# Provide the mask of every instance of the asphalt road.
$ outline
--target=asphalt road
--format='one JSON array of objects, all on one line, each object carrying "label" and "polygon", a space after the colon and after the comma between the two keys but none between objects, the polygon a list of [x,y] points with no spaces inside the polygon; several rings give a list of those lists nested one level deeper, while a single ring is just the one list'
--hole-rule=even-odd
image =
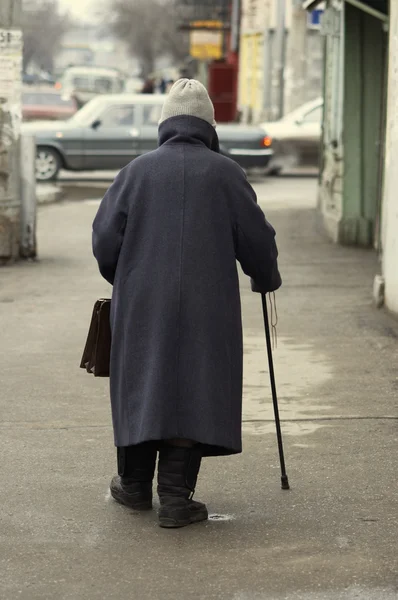
[{"label": "asphalt road", "polygon": [[379,267],[373,252],[332,246],[320,233],[315,215],[316,179],[262,179],[255,183],[261,205],[277,230],[284,287],[277,294],[279,322],[275,364],[291,492],[280,490],[278,459],[269,386],[260,300],[242,277],[242,299],[245,331],[244,452],[238,457],[205,460],[196,496],[207,502],[212,516],[209,522],[178,531],[160,530],[154,514],[138,515],[112,502],[107,487],[115,469],[107,381],[92,379],[78,367],[94,299],[110,293],[107,284],[100,279],[90,251],[91,223],[98,205],[95,194],[39,209],[39,261],[1,269],[0,274],[1,383],[0,388],[0,599],[5,600],[126,600],[394,600],[398,598],[398,491],[396,481],[398,438],[397,390],[398,324],[390,316],[371,307],[372,280]]}]

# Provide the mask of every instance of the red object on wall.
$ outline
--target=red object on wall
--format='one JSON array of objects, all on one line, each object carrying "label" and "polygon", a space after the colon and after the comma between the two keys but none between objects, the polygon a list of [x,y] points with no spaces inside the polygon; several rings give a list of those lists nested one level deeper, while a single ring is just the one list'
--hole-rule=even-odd
[{"label": "red object on wall", "polygon": [[215,108],[216,121],[222,123],[235,121],[237,114],[237,85],[238,67],[237,62],[213,61],[209,66],[209,81],[208,85],[209,89],[209,93]]}]

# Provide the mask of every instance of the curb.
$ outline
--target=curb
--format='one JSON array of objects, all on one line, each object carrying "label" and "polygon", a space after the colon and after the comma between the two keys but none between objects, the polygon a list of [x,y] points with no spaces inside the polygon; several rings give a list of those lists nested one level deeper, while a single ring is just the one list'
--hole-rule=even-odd
[{"label": "curb", "polygon": [[60,202],[65,196],[64,190],[60,187],[56,185],[52,184],[36,184],[36,194],[38,207],[39,206]]},{"label": "curb", "polygon": [[77,201],[93,198],[102,198],[111,184],[111,181],[101,182],[68,182],[60,182],[56,184],[37,184],[36,189],[37,205],[42,206],[57,203],[70,198]]},{"label": "curb", "polygon": [[63,182],[59,182],[64,195],[68,198],[72,198],[76,201],[96,198],[102,198],[112,183],[112,181],[96,182],[84,182],[80,181],[72,182],[67,181]]}]

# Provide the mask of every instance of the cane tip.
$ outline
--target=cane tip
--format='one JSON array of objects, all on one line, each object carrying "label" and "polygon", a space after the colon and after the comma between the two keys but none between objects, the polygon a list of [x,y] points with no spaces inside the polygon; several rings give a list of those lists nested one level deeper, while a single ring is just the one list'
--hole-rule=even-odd
[{"label": "cane tip", "polygon": [[283,490],[290,490],[290,486],[289,483],[288,478],[286,475],[281,477],[281,486]]}]

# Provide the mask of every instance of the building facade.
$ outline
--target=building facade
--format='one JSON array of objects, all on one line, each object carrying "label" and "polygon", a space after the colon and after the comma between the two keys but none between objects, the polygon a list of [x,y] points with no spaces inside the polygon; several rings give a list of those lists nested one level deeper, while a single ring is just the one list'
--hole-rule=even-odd
[{"label": "building facade", "polygon": [[[319,211],[326,229],[335,242],[374,247],[379,254],[381,275],[376,277],[374,288],[375,299],[379,305],[384,302],[388,309],[398,314],[398,81],[398,3],[385,0],[327,0],[323,26],[325,41],[324,129],[322,147],[322,159],[319,188]],[[316,0],[306,0],[304,7],[311,9],[318,4]]]},{"label": "building facade", "polygon": [[[378,247],[380,243],[380,230],[383,181],[388,52],[387,3],[382,0],[377,5],[385,11],[373,9],[369,4],[355,0],[327,0],[321,29],[325,39],[324,85],[324,121],[323,146],[319,193],[319,205],[325,227],[332,239],[338,243]],[[320,2],[307,0],[305,6],[313,8]]]},{"label": "building facade", "polygon": [[383,277],[385,286],[385,301],[387,308],[398,315],[398,188],[398,52],[398,6],[396,2],[390,2],[390,34],[388,80],[388,95],[386,125],[385,170],[382,215],[382,228],[381,240]]},{"label": "building facade", "polygon": [[323,42],[317,25],[312,25],[310,19],[298,0],[242,0],[241,8],[240,57],[239,95],[239,105],[243,121],[250,122],[276,119],[320,95],[322,86],[323,60]]}]

